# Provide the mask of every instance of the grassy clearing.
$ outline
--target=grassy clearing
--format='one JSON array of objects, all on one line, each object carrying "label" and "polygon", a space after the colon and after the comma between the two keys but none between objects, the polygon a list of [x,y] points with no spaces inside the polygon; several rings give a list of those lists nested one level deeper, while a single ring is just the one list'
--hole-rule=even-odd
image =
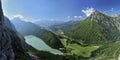
[{"label": "grassy clearing", "polygon": [[67,55],[74,55],[86,57],[91,57],[92,52],[98,49],[100,47],[98,46],[91,46],[83,47],[77,44],[69,44],[67,47],[67,52],[68,50]]},{"label": "grassy clearing", "polygon": [[67,39],[61,39],[61,43],[66,47],[67,45],[66,46],[67,42]]}]

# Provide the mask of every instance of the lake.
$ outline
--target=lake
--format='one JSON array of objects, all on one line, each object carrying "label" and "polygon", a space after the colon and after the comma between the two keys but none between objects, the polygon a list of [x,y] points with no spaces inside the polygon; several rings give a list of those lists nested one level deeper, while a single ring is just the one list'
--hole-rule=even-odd
[{"label": "lake", "polygon": [[26,43],[30,45],[36,49],[40,51],[46,51],[56,55],[62,55],[64,54],[60,51],[56,49],[54,49],[49,46],[41,39],[33,35],[28,35],[30,36],[25,36],[25,39]]}]

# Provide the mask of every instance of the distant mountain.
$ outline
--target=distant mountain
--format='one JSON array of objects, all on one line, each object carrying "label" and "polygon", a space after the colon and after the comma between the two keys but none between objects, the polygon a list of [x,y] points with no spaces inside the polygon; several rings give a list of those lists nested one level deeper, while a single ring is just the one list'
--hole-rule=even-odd
[{"label": "distant mountain", "polygon": [[63,29],[65,29],[70,27],[80,22],[81,21],[67,21],[69,22],[64,22],[64,23],[51,26],[48,28],[55,32],[56,31]]},{"label": "distant mountain", "polygon": [[11,22],[15,25],[16,30],[23,35],[36,34],[38,30],[39,31],[41,28],[40,27],[30,22],[27,22],[23,21],[19,18],[14,18],[14,20],[13,18]]},{"label": "distant mountain", "polygon": [[4,25],[8,27],[10,29],[16,31],[16,30],[14,26],[5,15],[4,18]]},{"label": "distant mountain", "polygon": [[64,23],[66,21],[62,21],[58,20],[59,21],[55,20],[56,21],[48,20],[42,20],[34,22],[35,24],[41,27],[47,28],[51,26]]},{"label": "distant mountain", "polygon": [[30,35],[34,35],[42,39],[42,41],[43,39],[45,43],[46,43],[53,48],[57,48],[57,49],[61,47],[63,47],[57,35],[47,30],[43,29],[35,24],[34,23],[22,21],[21,19],[17,18],[16,18],[12,20],[12,22],[15,26],[15,27],[19,33],[25,36]]}]

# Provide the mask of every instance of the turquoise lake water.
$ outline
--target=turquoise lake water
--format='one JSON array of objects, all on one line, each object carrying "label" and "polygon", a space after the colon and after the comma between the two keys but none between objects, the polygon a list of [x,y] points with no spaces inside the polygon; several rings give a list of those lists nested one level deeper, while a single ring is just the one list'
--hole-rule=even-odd
[{"label": "turquoise lake water", "polygon": [[30,36],[25,36],[26,43],[30,45],[36,49],[40,51],[46,51],[56,55],[62,55],[64,54],[60,51],[56,49],[54,49],[49,46],[41,39],[33,35],[28,35]]}]

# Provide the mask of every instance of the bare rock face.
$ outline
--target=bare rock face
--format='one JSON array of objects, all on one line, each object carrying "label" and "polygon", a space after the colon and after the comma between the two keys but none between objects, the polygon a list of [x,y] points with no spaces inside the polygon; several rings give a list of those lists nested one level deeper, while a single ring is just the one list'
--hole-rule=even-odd
[{"label": "bare rock face", "polygon": [[15,29],[13,25],[9,20],[10,19],[6,19],[5,21],[5,18],[3,14],[1,3],[1,0],[0,1],[0,60],[27,60],[28,56],[29,57],[27,53],[25,51],[22,44],[23,42],[22,43],[20,36],[19,38],[18,34]]},{"label": "bare rock face", "polygon": [[14,54],[12,47],[11,42],[12,41],[10,36],[8,32],[9,32],[9,28],[8,30],[6,26],[5,28],[3,21],[4,23],[4,18],[2,10],[1,1],[1,0],[0,1],[0,51],[1,49],[0,54],[0,60],[14,60],[15,55]]}]

